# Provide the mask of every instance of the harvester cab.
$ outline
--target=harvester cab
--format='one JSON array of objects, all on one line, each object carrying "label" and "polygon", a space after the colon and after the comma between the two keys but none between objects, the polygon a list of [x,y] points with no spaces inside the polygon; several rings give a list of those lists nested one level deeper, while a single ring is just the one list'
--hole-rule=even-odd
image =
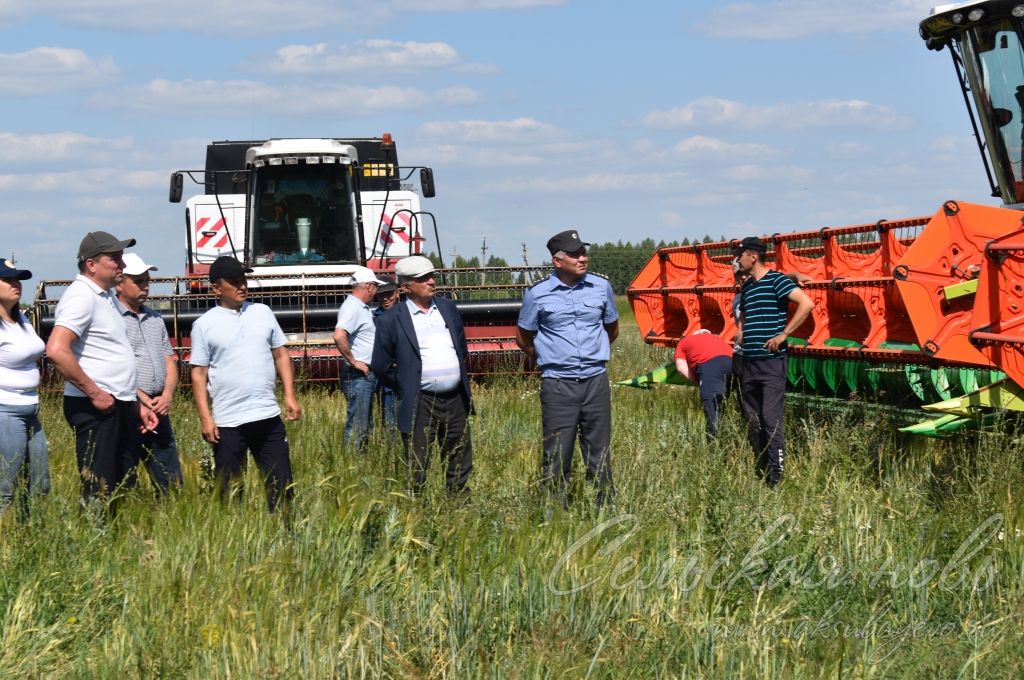
[{"label": "harvester cab", "polygon": [[920,25],[920,33],[929,49],[941,50],[947,47],[951,55],[994,197],[1000,198],[1006,207],[1024,208],[1024,170],[1022,166],[1022,146],[1024,142],[1024,26],[1024,3],[1019,0],[983,0],[935,7]]},{"label": "harvester cab", "polygon": [[[261,282],[261,275],[346,275],[358,264],[385,270],[401,257],[420,252],[424,239],[420,232],[419,196],[401,175],[394,143],[387,133],[381,138],[341,140],[337,139],[280,139],[252,142],[218,142],[208,145],[204,171],[180,171],[172,174],[170,201],[181,201],[185,176],[206,190],[187,201],[186,274],[202,276],[216,257],[229,254],[255,268],[253,279]],[[420,172],[424,197],[434,194],[432,170],[423,167]]]}]

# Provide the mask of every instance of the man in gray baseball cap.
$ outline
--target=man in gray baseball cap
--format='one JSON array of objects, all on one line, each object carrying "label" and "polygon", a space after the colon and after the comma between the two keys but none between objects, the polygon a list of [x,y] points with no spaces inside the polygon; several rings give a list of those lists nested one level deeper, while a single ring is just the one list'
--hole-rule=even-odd
[{"label": "man in gray baseball cap", "polygon": [[104,253],[113,253],[122,251],[137,244],[135,239],[120,240],[107,232],[101,231],[89,232],[81,241],[78,253],[78,261],[81,263],[88,259],[95,258]]},{"label": "man in gray baseball cap", "polygon": [[83,238],[78,251],[79,274],[64,292],[56,308],[54,326],[47,344],[47,355],[65,379],[64,415],[75,434],[77,462],[81,478],[83,500],[110,499],[120,486],[134,484],[134,471],[138,461],[140,418],[145,432],[158,425],[157,416],[137,399],[137,366],[113,287],[124,278],[123,248],[136,244],[134,239],[119,239],[106,232],[91,232]]}]

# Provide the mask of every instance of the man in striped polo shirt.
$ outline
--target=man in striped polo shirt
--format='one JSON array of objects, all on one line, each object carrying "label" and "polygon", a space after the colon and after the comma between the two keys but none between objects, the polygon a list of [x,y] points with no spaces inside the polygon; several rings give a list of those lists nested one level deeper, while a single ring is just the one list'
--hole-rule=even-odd
[{"label": "man in striped polo shirt", "polygon": [[[747,237],[734,250],[740,271],[749,275],[740,292],[740,331],[743,359],[741,378],[741,395],[744,413],[748,423],[748,435],[756,457],[756,468],[766,479],[769,486],[773,487],[782,479],[784,466],[784,398],[786,383],[786,343],[788,336],[802,325],[814,307],[813,301],[788,277],[767,267],[765,260],[767,248],[757,237]],[[787,314],[790,302],[798,306],[787,323]]]},{"label": "man in striped polo shirt", "polygon": [[127,336],[133,350],[137,367],[137,395],[140,402],[150,407],[158,418],[158,427],[142,435],[139,459],[144,460],[158,497],[164,495],[170,487],[181,488],[183,480],[177,447],[169,417],[169,412],[179,377],[176,357],[170,345],[163,317],[143,304],[148,299],[150,284],[150,271],[156,271],[157,267],[146,263],[136,253],[125,253],[124,279],[116,286],[118,300],[124,308],[122,312]]}]

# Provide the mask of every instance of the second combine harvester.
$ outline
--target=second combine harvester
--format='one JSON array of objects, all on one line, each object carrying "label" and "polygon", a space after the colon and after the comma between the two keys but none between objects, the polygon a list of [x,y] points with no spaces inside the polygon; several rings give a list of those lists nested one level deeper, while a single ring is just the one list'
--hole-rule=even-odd
[{"label": "second combine harvester", "polygon": [[[804,287],[816,304],[812,317],[790,340],[789,378],[792,388],[834,397],[856,397],[890,403],[923,404],[940,417],[908,430],[939,436],[973,424],[1002,409],[1024,410],[1024,166],[1024,1],[986,0],[935,7],[919,26],[927,48],[950,53],[994,196],[1003,200],[1000,208],[948,200],[934,215],[768,236],[769,260],[777,270],[810,276]],[[683,336],[704,328],[730,339],[737,332],[730,305],[736,292],[731,265],[731,241],[660,249],[632,281],[628,293],[641,331],[650,345],[672,346]]]}]

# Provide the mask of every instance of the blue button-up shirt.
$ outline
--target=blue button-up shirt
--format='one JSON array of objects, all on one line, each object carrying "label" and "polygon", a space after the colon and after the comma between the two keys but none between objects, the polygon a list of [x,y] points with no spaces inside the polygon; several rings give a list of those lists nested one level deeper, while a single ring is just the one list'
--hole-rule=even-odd
[{"label": "blue button-up shirt", "polygon": [[529,288],[524,297],[517,325],[525,330],[537,333],[534,344],[541,375],[546,378],[588,378],[602,373],[610,356],[610,344],[604,326],[618,321],[613,291],[609,282],[601,277],[588,273],[571,287],[563,284],[553,272],[549,278]]}]

